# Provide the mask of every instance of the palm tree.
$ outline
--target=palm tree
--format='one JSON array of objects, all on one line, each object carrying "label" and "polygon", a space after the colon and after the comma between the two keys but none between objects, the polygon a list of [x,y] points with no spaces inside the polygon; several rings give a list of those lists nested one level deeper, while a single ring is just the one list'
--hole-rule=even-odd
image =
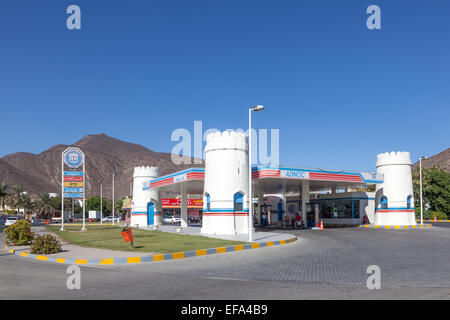
[{"label": "palm tree", "polygon": [[23,191],[24,193],[24,189],[23,187],[19,185],[16,185],[11,188],[13,192],[12,193],[12,202],[15,208],[17,208],[17,212],[19,215],[19,211],[21,206],[22,196]]},{"label": "palm tree", "polygon": [[[35,204],[33,201],[33,199],[27,194],[22,194],[21,199],[21,205],[24,209],[24,214],[25,218],[27,218],[28,212],[33,210],[32,209],[34,208]],[[32,216],[32,211],[31,214]],[[30,220],[32,219],[27,219]]]},{"label": "palm tree", "polygon": [[37,206],[38,214],[42,217],[47,218],[49,214],[53,215],[55,211],[55,209],[53,205],[52,199],[49,194],[43,193],[41,194],[40,194],[38,199]]},{"label": "palm tree", "polygon": [[0,184],[0,197],[2,200],[2,213],[5,213],[5,197],[8,196],[7,190],[9,186],[8,185],[8,184],[3,182],[1,183]]}]

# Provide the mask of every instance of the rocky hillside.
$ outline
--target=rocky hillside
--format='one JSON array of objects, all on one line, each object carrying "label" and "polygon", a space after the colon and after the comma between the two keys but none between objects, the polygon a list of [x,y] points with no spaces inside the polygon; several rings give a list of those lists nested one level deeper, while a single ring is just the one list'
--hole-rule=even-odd
[{"label": "rocky hillside", "polygon": [[[112,172],[118,172],[115,181],[115,193],[118,198],[129,194],[132,181],[134,166],[158,166],[162,175],[174,172],[198,165],[177,165],[173,164],[169,153],[158,153],[139,145],[122,141],[103,134],[89,135],[70,146],[78,147],[86,154],[87,183],[86,188],[87,195],[99,195],[100,189],[98,182],[100,178],[103,182],[104,197],[111,197],[112,190]],[[27,192],[34,194],[45,192],[61,193],[61,153],[69,145],[56,145],[39,154],[21,152],[8,155],[0,159],[0,182],[6,182],[10,185],[21,184]]]},{"label": "rocky hillside", "polygon": [[[447,148],[446,150],[440,153],[430,157],[422,160],[422,166],[426,168],[434,167],[435,166],[449,173],[450,173],[450,148]],[[419,164],[418,162],[413,165],[413,169],[417,167]]]}]

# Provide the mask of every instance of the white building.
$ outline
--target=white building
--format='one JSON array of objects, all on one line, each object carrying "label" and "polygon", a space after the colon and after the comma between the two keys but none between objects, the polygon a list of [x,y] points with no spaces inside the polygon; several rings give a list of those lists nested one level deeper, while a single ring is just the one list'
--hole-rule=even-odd
[{"label": "white building", "polygon": [[[252,194],[257,198],[255,206],[255,217],[260,221],[261,212],[268,212],[269,221],[275,225],[287,217],[292,218],[298,213],[309,226],[316,226],[321,220],[326,225],[340,224],[351,225],[366,223],[385,225],[415,225],[410,156],[407,152],[378,154],[377,173],[350,171],[328,171],[321,169],[301,168],[280,166],[276,167],[261,166],[252,168]],[[248,234],[249,207],[248,190],[248,147],[247,138],[242,132],[226,131],[208,134],[205,152],[205,168],[193,168],[160,177],[157,168],[143,167],[135,167],[134,178],[132,225],[142,226],[159,224],[161,208],[160,201],[160,193],[181,196],[181,228],[188,227],[187,200],[189,195],[203,195],[203,210],[202,233],[209,234]],[[376,193],[364,193],[350,191],[369,184],[377,184]]]}]

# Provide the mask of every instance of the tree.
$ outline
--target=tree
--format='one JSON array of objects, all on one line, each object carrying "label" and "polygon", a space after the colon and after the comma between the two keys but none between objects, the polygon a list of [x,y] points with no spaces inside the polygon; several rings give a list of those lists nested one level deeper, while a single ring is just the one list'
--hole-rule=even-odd
[{"label": "tree", "polygon": [[5,213],[5,199],[8,195],[7,191],[8,187],[9,187],[7,183],[2,182],[1,184],[0,182],[0,197],[2,200],[2,212]]},{"label": "tree", "polygon": [[22,206],[22,193],[24,192],[24,188],[23,187],[19,185],[16,185],[12,187],[11,202],[14,208],[17,208],[17,213],[19,213]]},{"label": "tree", "polygon": [[43,193],[41,194],[40,194],[38,199],[37,206],[38,214],[42,217],[46,218],[50,215],[54,214],[55,210],[56,211],[54,207],[52,202],[52,198],[49,194]]},{"label": "tree", "polygon": [[[442,170],[435,167],[430,168],[422,168],[422,178],[423,200],[424,209],[429,212],[435,212],[442,213],[450,217],[450,174]],[[419,168],[416,168],[413,172],[413,183],[416,214],[420,214],[420,175]]]},{"label": "tree", "polygon": [[[100,197],[98,196],[91,196],[93,197],[88,197],[86,200],[86,211],[91,211],[89,210],[96,211],[101,211],[100,208]],[[107,199],[103,198],[102,201],[103,213],[109,213],[111,212],[110,207],[108,204],[109,202]]]},{"label": "tree", "polygon": [[115,203],[115,212],[118,212],[119,214],[123,213],[122,207],[123,205],[123,199],[119,200],[116,200]]},{"label": "tree", "polygon": [[[22,194],[21,197],[21,205],[24,209],[24,214],[25,218],[27,218],[28,212],[33,210],[32,209],[34,208],[35,204],[33,201],[33,199],[27,194]],[[31,220],[29,216],[27,220]],[[32,215],[32,212],[31,213]]]}]

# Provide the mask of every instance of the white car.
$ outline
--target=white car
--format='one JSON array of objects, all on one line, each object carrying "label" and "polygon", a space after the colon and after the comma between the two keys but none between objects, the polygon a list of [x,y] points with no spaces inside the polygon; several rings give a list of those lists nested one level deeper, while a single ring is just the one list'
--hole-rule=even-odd
[{"label": "white car", "polygon": [[179,217],[173,216],[169,216],[164,218],[164,223],[170,223],[172,224],[181,223],[181,218]]},{"label": "white car", "polygon": [[9,226],[13,224],[19,220],[19,218],[17,217],[9,217],[6,219],[5,226]]},{"label": "white car", "polygon": [[[105,217],[107,218],[103,218],[102,221],[103,222],[107,222],[111,223],[113,222],[113,218],[111,217]],[[119,222],[119,218],[115,217],[114,218],[114,222],[117,223]]]}]

